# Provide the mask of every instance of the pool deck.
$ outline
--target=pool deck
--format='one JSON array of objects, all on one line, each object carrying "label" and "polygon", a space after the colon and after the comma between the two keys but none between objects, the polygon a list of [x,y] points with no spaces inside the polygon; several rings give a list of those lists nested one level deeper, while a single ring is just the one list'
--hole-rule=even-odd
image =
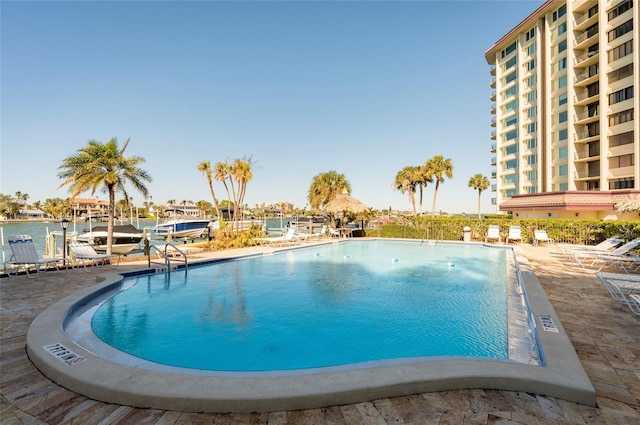
[{"label": "pool deck", "polygon": [[[189,413],[129,407],[95,401],[60,387],[41,374],[29,360],[25,347],[29,325],[45,309],[69,295],[95,284],[97,276],[116,269],[110,266],[87,273],[83,269],[41,273],[36,280],[24,276],[0,279],[1,302],[0,377],[2,399],[0,418],[2,424],[24,423],[45,424],[77,423],[88,424],[116,424],[120,423],[173,424],[203,423],[344,424],[376,423],[491,424],[495,423],[640,424],[640,319],[610,297],[592,273],[568,264],[550,248],[524,245],[520,248],[536,273],[596,392],[598,408],[569,402],[558,398],[538,396],[528,393],[492,390],[453,390],[396,397],[326,408],[264,413],[220,414]],[[146,263],[121,263],[116,271],[130,271],[145,267]],[[205,255],[219,258],[237,254],[237,249]],[[252,252],[255,248],[241,251]]]}]

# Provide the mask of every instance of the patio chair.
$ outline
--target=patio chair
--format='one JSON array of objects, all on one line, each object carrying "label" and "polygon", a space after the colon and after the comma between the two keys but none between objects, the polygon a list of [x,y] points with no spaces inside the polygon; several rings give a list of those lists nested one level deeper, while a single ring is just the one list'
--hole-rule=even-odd
[{"label": "patio chair", "polygon": [[487,243],[491,240],[497,240],[501,244],[500,229],[498,225],[490,225],[489,224],[487,233],[485,237],[485,243]]},{"label": "patio chair", "polygon": [[87,262],[92,266],[100,264],[104,265],[107,260],[112,261],[112,259],[117,257],[116,268],[119,264],[120,256],[116,254],[98,254],[90,244],[82,242],[75,242],[68,245],[71,258],[76,261],[77,265],[81,263],[86,271],[89,272],[87,268]]},{"label": "patio chair", "polygon": [[548,246],[554,244],[554,239],[550,238],[548,235],[546,230],[534,230],[534,238],[533,242],[535,246],[537,246],[542,242],[547,242]]},{"label": "patio chair", "polygon": [[340,238],[341,236],[341,231],[332,227],[330,227],[328,228],[329,236],[331,237],[335,237]]},{"label": "patio chair", "polygon": [[[639,246],[640,246],[640,238],[628,242],[610,252],[586,251],[572,251],[572,257],[582,268],[592,267],[600,264],[598,271],[607,265],[621,268],[626,272],[640,268],[640,256],[631,256],[627,254]],[[627,268],[628,263],[631,266],[635,265],[635,268]],[[590,264],[585,263],[590,260]]]},{"label": "patio chair", "polygon": [[521,227],[519,226],[510,226],[508,235],[506,238],[506,243],[508,244],[510,240],[515,241],[522,243]]},{"label": "patio chair", "polygon": [[603,272],[596,272],[596,277],[599,279],[603,286],[615,300],[620,302],[626,305],[630,302],[626,295],[631,295],[631,292],[636,291],[640,294],[640,275],[636,274]]},{"label": "patio chair", "polygon": [[295,233],[295,236],[304,241],[305,240],[311,240],[318,239],[324,236],[327,232],[327,225],[323,225],[321,229],[317,232],[311,233]]},{"label": "patio chair", "polygon": [[571,255],[572,252],[581,251],[609,253],[618,246],[624,243],[624,241],[620,236],[616,235],[608,238],[596,245],[564,244],[566,243],[559,244],[555,244],[556,249],[563,255]]},{"label": "patio chair", "polygon": [[37,274],[43,266],[47,268],[52,264],[58,272],[59,270],[59,263],[63,262],[63,258],[55,257],[39,257],[32,239],[30,235],[16,235],[8,237],[8,242],[12,252],[10,259],[5,263],[8,264],[17,266],[16,275],[20,272],[20,267],[23,267],[29,279],[33,277],[29,272],[30,266],[34,265]]},{"label": "patio chair", "polygon": [[299,238],[296,234],[297,226],[291,226],[283,236],[270,237],[260,238],[254,238],[255,241],[269,245],[276,246],[292,245],[296,240],[299,240]]}]

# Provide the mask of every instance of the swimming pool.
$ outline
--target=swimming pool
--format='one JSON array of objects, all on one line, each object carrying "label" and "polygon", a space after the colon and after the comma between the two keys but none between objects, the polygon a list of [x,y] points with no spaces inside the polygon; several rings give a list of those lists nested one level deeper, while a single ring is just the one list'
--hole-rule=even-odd
[{"label": "swimming pool", "polygon": [[[377,240],[325,245],[237,261],[231,261],[190,269],[188,274],[156,275],[129,278],[124,285],[127,289],[106,301],[85,320],[91,321],[93,332],[106,343],[128,354],[163,365],[203,370],[256,372],[340,366],[366,362],[430,356],[466,356],[509,359],[509,346],[534,347],[536,343],[529,332],[508,332],[508,323],[527,316],[519,299],[520,294],[511,251],[474,245],[429,244]],[[537,352],[515,353],[519,358],[538,359]]]},{"label": "swimming pool", "polygon": [[[466,353],[426,355],[419,353],[412,357],[355,360],[356,364],[346,364],[343,360],[326,365],[301,365],[299,369],[246,371],[235,366],[225,370],[186,369],[180,366],[141,359],[108,346],[90,332],[90,317],[115,294],[132,283],[115,275],[110,275],[105,282],[52,305],[33,322],[28,335],[28,348],[31,359],[47,376],[68,388],[99,400],[136,406],[188,411],[235,411],[239,412],[285,410],[342,404],[412,393],[461,388],[490,388],[525,391],[554,396],[591,405],[595,403],[595,393],[553,311],[526,261],[510,248],[485,247],[495,256],[515,254],[518,271],[514,291],[507,290],[502,297],[509,319],[508,333],[531,334],[539,343],[539,350],[531,348],[531,339],[521,338],[522,346],[508,344],[508,357],[475,357]],[[277,259],[282,262],[279,277],[292,273],[304,262],[314,265],[330,254],[315,248],[272,255],[273,249],[261,249],[256,258],[221,262],[217,266],[243,263],[243,271],[259,266],[260,260]],[[245,304],[249,299],[244,276],[233,267],[229,273],[234,284],[222,291],[235,303],[218,301],[204,316],[194,309],[193,316],[205,317],[209,314],[236,312],[227,317],[242,318],[248,310],[251,322],[255,316],[254,303]],[[429,271],[430,275],[444,275],[450,282],[452,276],[462,276],[475,268],[466,263],[468,245],[440,243],[434,245],[402,241],[410,250],[431,253],[440,246],[457,245],[463,254],[436,261],[436,271]],[[189,281],[181,280],[184,273],[173,273],[163,282],[147,285],[146,276],[138,276],[153,304],[163,297],[176,298],[175,294],[191,288],[191,278],[200,268],[189,267]],[[347,276],[346,270],[359,266],[359,254],[356,241],[329,243],[338,255],[333,276]],[[390,257],[385,252],[374,268],[387,268],[392,276],[414,260],[399,254]],[[338,292],[326,292],[326,285],[338,279],[331,278],[313,286],[318,297],[358,297],[342,283]],[[511,306],[515,304],[531,304],[531,311],[514,321]],[[540,364],[526,356],[518,360],[514,353],[542,353]],[[146,321],[140,315],[128,309],[128,320]],[[476,274],[494,276],[495,270],[490,268]],[[542,333],[524,326],[531,321]],[[118,325],[123,329],[136,329],[139,337],[141,328]],[[432,255],[418,255],[424,261],[431,261]],[[306,255],[306,261],[291,259],[298,255]],[[246,318],[232,325],[243,328]],[[237,352],[221,348],[227,355],[234,356]],[[415,293],[407,292],[404,298],[415,298]],[[486,263],[483,259],[474,259],[472,263]]]}]

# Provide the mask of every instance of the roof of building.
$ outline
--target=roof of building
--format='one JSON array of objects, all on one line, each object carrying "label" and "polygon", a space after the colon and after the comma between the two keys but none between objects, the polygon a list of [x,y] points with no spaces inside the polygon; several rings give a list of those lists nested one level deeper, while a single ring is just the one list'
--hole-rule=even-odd
[{"label": "roof of building", "polygon": [[569,191],[516,195],[502,202],[498,208],[502,211],[519,211],[540,209],[549,210],[562,210],[585,211],[589,210],[612,211],[616,209],[615,205],[620,202],[635,198],[640,198],[640,190],[623,190],[614,192],[600,191]]}]

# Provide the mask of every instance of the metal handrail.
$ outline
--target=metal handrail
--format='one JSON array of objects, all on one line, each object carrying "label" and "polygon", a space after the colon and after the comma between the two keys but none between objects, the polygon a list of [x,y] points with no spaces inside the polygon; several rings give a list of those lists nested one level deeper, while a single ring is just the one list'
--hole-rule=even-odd
[{"label": "metal handrail", "polygon": [[[186,253],[178,248],[175,244],[171,243],[164,244],[164,250],[160,249],[156,245],[151,245],[148,257],[148,266],[150,267],[152,263],[155,264],[160,264],[167,267],[167,274],[172,270],[171,261],[172,256],[168,252],[168,248],[171,247],[173,252],[179,254],[183,259],[179,260],[174,257],[172,258],[176,261],[184,261],[185,273],[188,268],[188,261]],[[151,248],[157,252],[164,260],[164,263],[160,263],[151,261]]]}]

